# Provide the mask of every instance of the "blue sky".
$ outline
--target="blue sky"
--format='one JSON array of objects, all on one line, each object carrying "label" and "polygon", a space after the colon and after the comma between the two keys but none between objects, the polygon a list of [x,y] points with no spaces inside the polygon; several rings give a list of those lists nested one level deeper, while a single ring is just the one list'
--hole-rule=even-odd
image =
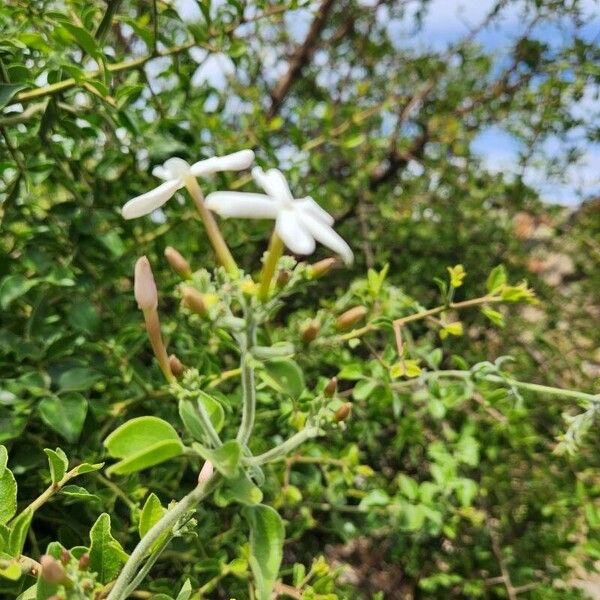
[{"label": "blue sky", "polygon": [[[422,30],[415,34],[411,18],[400,21],[389,20],[388,28],[391,39],[403,43],[441,49],[462,38],[469,30],[483,20],[493,4],[495,0],[431,0]],[[582,150],[582,156],[579,162],[558,175],[550,177],[535,166],[535,161],[522,172],[525,181],[540,192],[545,201],[573,206],[584,199],[600,195],[600,144],[579,139],[579,145]],[[473,142],[472,148],[490,171],[501,172],[509,177],[517,172],[519,154],[522,149],[517,139],[498,127],[492,127],[481,132]],[[521,5],[517,1],[503,12],[500,21],[480,31],[475,39],[502,60],[503,50],[522,33]],[[216,87],[226,87],[226,79],[233,66],[226,56],[216,55],[205,60],[195,75],[196,83],[208,81]],[[579,0],[585,14],[586,25],[581,33],[589,40],[600,39],[600,0]],[[582,101],[572,106],[573,113],[590,121],[600,117],[599,91],[597,86],[586,90]],[[312,18],[312,10],[301,9],[286,15],[286,22],[294,39],[303,40]],[[573,33],[561,23],[546,24],[534,30],[534,36],[551,44],[559,44]],[[202,18],[195,0],[174,0],[181,17],[190,20]],[[558,139],[548,139],[541,148],[545,157],[561,157],[567,149]],[[279,70],[286,67],[278,57],[273,57],[273,64],[263,65],[275,81]],[[575,131],[572,138],[581,137],[581,132]],[[372,4],[374,0],[361,0],[366,4]],[[214,7],[220,0],[213,0]],[[315,2],[310,9],[319,5]]]}]

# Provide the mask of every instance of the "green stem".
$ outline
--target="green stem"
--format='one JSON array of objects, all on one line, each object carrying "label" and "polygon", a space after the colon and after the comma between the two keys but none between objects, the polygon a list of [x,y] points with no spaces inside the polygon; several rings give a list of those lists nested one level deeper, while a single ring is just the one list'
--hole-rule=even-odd
[{"label": "green stem", "polygon": [[258,296],[259,300],[263,302],[268,301],[272,281],[276,270],[279,259],[283,255],[284,246],[283,242],[274,230],[271,236],[266,258],[261,272]]},{"label": "green stem", "polygon": [[259,466],[276,460],[284,456],[296,448],[309,439],[318,436],[319,428],[315,426],[309,426],[292,436],[281,444],[262,454],[257,456],[248,458],[245,460],[246,464],[254,466]]},{"label": "green stem", "polygon": [[420,381],[439,378],[471,380],[475,379],[482,380],[492,383],[498,383],[537,393],[576,399],[596,403],[600,403],[600,394],[596,395],[578,391],[539,384],[518,381],[509,377],[505,378],[498,375],[490,374],[483,374],[476,378],[477,373],[471,371],[455,370],[440,370],[425,372],[413,380],[402,382],[395,387],[404,387],[408,383],[416,383]]},{"label": "green stem", "polygon": [[251,350],[255,343],[256,328],[251,315],[248,315],[248,324],[244,340],[241,346],[241,355],[240,362],[243,399],[242,419],[236,438],[239,443],[246,446],[249,440],[254,426],[256,406],[256,396],[254,370],[252,364],[252,360]]},{"label": "green stem", "polygon": [[239,270],[235,261],[225,241],[214,217],[211,211],[206,207],[203,195],[195,177],[186,177],[185,181],[185,185],[196,206],[198,212],[204,224],[208,236],[217,256],[218,261],[227,270],[230,275],[234,277],[239,274]]},{"label": "green stem", "polygon": [[146,534],[140,541],[125,564],[113,586],[106,600],[125,600],[130,582],[135,578],[139,568],[154,544],[166,531],[171,531],[183,516],[214,490],[219,481],[219,477],[216,473],[207,484],[199,485],[182,499],[171,509],[167,511],[164,515]]}]

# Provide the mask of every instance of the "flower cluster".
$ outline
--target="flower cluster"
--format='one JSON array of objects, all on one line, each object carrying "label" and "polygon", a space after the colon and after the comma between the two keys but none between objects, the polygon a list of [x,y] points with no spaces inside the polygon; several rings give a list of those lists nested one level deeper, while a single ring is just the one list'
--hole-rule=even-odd
[{"label": "flower cluster", "polygon": [[337,253],[347,265],[352,264],[353,256],[351,248],[333,229],[334,218],[311,197],[294,198],[283,174],[277,169],[270,169],[265,172],[258,166],[251,171],[256,183],[264,190],[266,194],[228,191],[213,192],[204,200],[200,197],[195,178],[207,176],[220,171],[247,169],[255,159],[252,150],[243,150],[225,156],[209,158],[190,165],[185,160],[175,157],[168,159],[164,164],[153,169],[153,174],[164,182],[156,188],[132,199],[122,207],[123,218],[130,219],[145,215],[162,206],[182,187],[188,188],[200,211],[218,256],[220,251],[211,234],[211,225],[201,210],[208,209],[224,217],[231,217],[275,220],[274,234],[295,254],[306,255],[313,253],[318,242]]}]

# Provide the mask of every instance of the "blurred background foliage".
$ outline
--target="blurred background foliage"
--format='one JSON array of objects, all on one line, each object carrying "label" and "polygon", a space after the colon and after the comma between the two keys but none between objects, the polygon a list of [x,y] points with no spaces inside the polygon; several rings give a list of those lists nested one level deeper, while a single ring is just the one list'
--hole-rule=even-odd
[{"label": "blurred background foliage", "polygon": [[[398,316],[440,303],[434,278],[447,279],[446,267],[461,263],[468,274],[457,298],[482,296],[490,269],[503,262],[513,282],[526,277],[539,295],[539,305],[501,309],[507,325],[497,328],[476,309],[461,314],[465,334],[440,340],[435,325],[417,323],[405,331],[409,355],[435,368],[514,356],[510,369],[519,379],[597,392],[600,369],[599,200],[590,196],[576,209],[550,205],[527,181],[528,168],[553,178],[575,167],[588,146],[599,141],[597,110],[600,55],[596,39],[588,34],[594,3],[571,0],[497,0],[479,23],[466,17],[465,34],[444,48],[416,37],[432,5],[427,0],[290,2],[78,0],[9,0],[0,6],[0,375],[0,442],[8,446],[23,505],[36,497],[49,482],[43,448],[60,446],[77,461],[101,461],[103,437],[125,419],[146,413],[171,418],[177,413],[149,349],[131,288],[132,267],[139,254],[149,255],[159,282],[163,325],[170,349],[209,380],[235,365],[235,349],[207,324],[182,318],[173,288],[177,280],[162,256],[167,244],[178,248],[198,269],[215,263],[192,206],[181,199],[148,218],[125,222],[118,213],[123,202],[155,185],[150,168],[174,154],[191,160],[253,147],[259,164],[284,169],[296,194],[310,194],[333,214],[358,258],[352,270],[338,269],[291,301],[269,332],[273,340],[291,338],[301,349],[296,359],[305,373],[293,391],[260,390],[257,451],[298,427],[309,392],[337,374],[342,397],[353,402],[352,418],[327,439],[314,441],[268,472],[265,497],[288,520],[281,597],[330,598],[576,598],[600,559],[600,490],[597,436],[591,435],[573,456],[552,454],[566,425],[562,415],[580,410],[566,399],[526,395],[522,399],[479,384],[474,392],[462,381],[396,386],[387,369],[394,343],[389,331],[369,335],[355,345],[304,344],[301,333],[309,320],[338,314],[357,303]],[[57,497],[37,513],[24,552],[35,558],[54,539],[69,547],[86,543],[90,527],[102,510],[112,514],[114,534],[127,550],[133,548],[140,506],[151,490],[166,502],[194,484],[194,469],[182,458],[139,475],[110,479],[91,472],[83,484],[94,498]],[[206,506],[199,511],[199,537],[175,544],[154,569],[147,590],[168,593],[188,576],[201,598],[248,598],[247,541],[236,510]],[[270,230],[268,222],[228,221],[222,226],[238,263],[256,271]],[[520,142],[512,173],[489,169],[472,147],[477,136],[493,125]],[[517,19],[518,31],[494,51],[479,42],[480,32],[501,27],[508,13]],[[215,387],[235,428],[239,405],[238,382],[234,377]],[[253,187],[248,176],[224,173],[202,184],[204,191]],[[365,275],[369,267],[378,272],[389,264],[386,282],[374,293]],[[559,140],[561,155],[546,154],[547,140]],[[11,597],[19,591],[7,581],[0,592]],[[585,118],[572,107],[587,99]]]}]

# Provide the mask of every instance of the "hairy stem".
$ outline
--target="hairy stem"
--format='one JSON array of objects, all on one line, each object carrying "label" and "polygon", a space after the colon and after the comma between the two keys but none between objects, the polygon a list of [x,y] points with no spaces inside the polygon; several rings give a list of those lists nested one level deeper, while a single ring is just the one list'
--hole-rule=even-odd
[{"label": "hairy stem", "polygon": [[127,561],[108,595],[106,600],[125,600],[129,585],[136,575],[155,542],[161,537],[164,532],[171,531],[182,517],[189,511],[196,507],[208,494],[214,490],[219,480],[219,476],[215,474],[208,483],[199,485],[185,496],[156,523],[139,542]]},{"label": "hairy stem", "polygon": [[493,374],[478,374],[468,370],[438,370],[423,373],[415,379],[409,380],[393,385],[396,388],[405,387],[409,384],[413,384],[432,379],[448,379],[479,380],[506,385],[540,394],[570,398],[587,402],[600,403],[600,394],[596,395],[578,391],[539,384],[524,382],[508,377],[504,377]]},{"label": "hairy stem", "polygon": [[276,460],[284,456],[309,439],[318,436],[319,428],[315,426],[309,426],[292,436],[281,444],[262,454],[254,457],[247,458],[245,462],[250,465],[259,466]]},{"label": "hairy stem", "polygon": [[256,406],[256,394],[255,385],[254,368],[251,363],[252,359],[251,350],[255,343],[256,327],[250,314],[244,341],[241,348],[241,353],[240,362],[243,398],[242,420],[236,438],[239,443],[243,445],[247,444],[249,440],[254,426]]}]

